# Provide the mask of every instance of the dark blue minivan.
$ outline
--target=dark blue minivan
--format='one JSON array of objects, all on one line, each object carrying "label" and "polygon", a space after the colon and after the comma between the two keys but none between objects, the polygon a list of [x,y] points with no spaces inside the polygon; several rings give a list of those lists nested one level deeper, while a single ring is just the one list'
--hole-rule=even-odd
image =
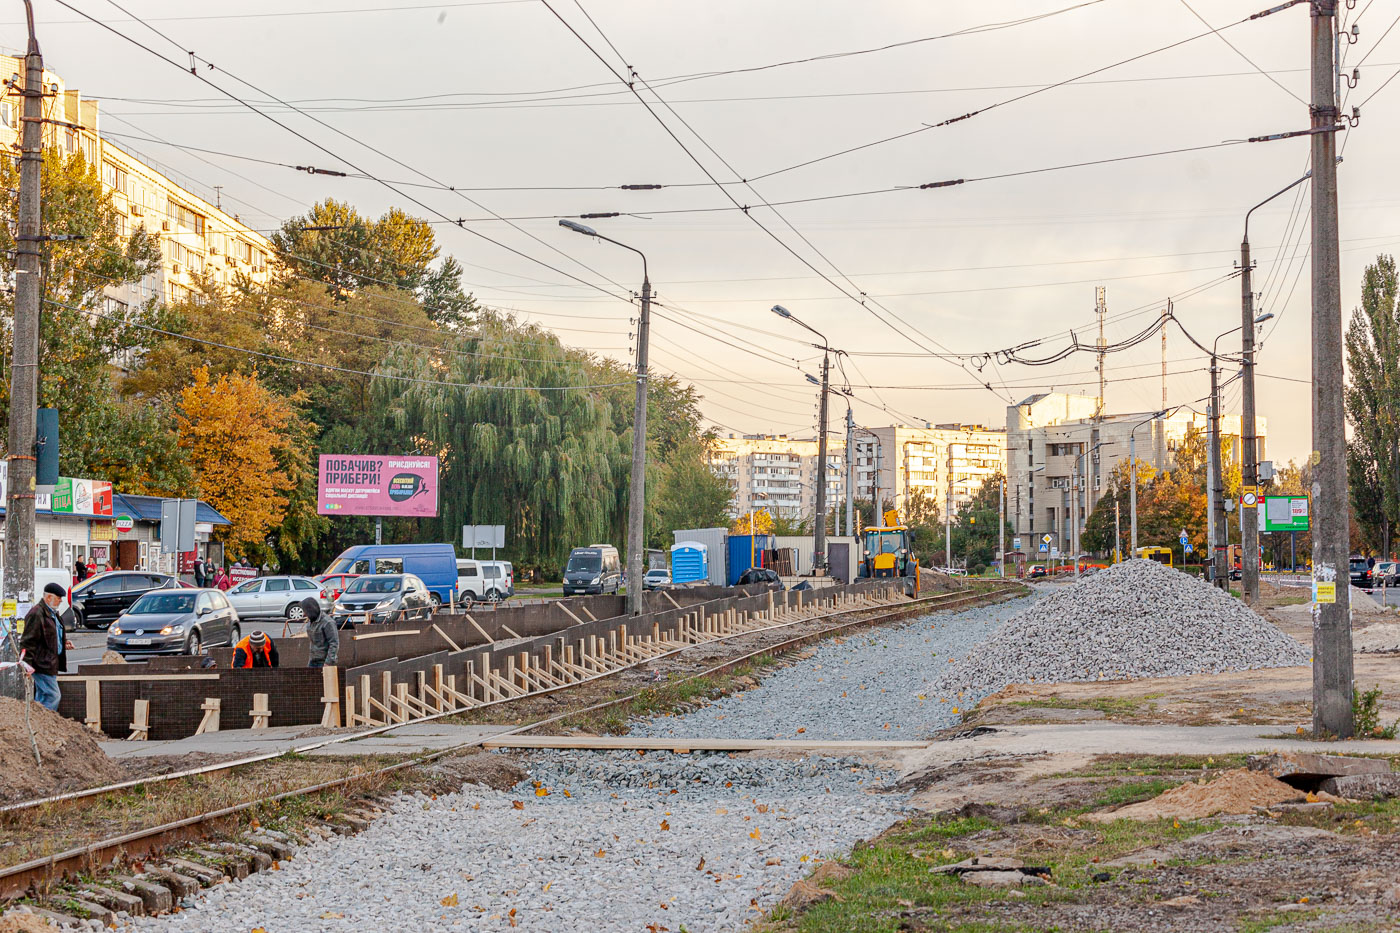
[{"label": "dark blue minivan", "polygon": [[324,574],[387,574],[406,573],[416,575],[428,589],[435,609],[453,600],[457,585],[457,567],[455,550],[450,544],[402,544],[398,545],[362,545],[349,548],[332,562]]}]

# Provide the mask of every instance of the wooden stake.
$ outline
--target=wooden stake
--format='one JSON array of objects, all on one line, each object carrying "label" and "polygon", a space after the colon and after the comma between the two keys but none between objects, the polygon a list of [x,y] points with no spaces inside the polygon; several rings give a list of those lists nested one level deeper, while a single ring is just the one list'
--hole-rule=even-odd
[{"label": "wooden stake", "polygon": [[485,640],[489,644],[494,644],[495,639],[488,635],[485,631],[470,614],[464,614],[464,617]]},{"label": "wooden stake", "polygon": [[134,705],[133,721],[128,727],[132,730],[127,740],[138,741],[146,741],[149,737],[149,699],[136,699]]},{"label": "wooden stake", "polygon": [[433,664],[433,685],[432,689],[438,698],[438,710],[441,711],[445,708],[442,698],[443,694],[444,678],[443,666],[440,664]]},{"label": "wooden stake", "polygon": [[256,729],[268,728],[270,719],[269,695],[265,693],[254,693],[253,698],[253,706],[249,714],[253,720],[251,728]]},{"label": "wooden stake", "polygon": [[200,708],[203,712],[203,717],[194,734],[201,734],[220,731],[220,720],[221,700],[217,698],[205,698]]},{"label": "wooden stake", "polygon": [[370,674],[363,674],[360,679],[361,720],[363,724],[371,725],[376,723],[371,715],[371,707],[372,695]]},{"label": "wooden stake", "polygon": [[347,684],[345,691],[345,718],[347,727],[352,727],[360,724],[361,719],[356,706],[356,695],[354,685]]},{"label": "wooden stake", "polygon": [[99,681],[90,679],[85,682],[86,702],[86,708],[85,725],[90,729],[98,733],[102,732],[101,717],[101,686]]},{"label": "wooden stake", "polygon": [[554,604],[573,619],[576,624],[582,625],[584,622],[566,606],[561,601]]},{"label": "wooden stake", "polygon": [[461,649],[435,622],[431,628],[438,633],[449,645],[453,651],[460,651]]},{"label": "wooden stake", "polygon": [[594,622],[598,621],[596,617],[588,610],[586,606],[580,605],[580,611],[588,616],[589,620]]},{"label": "wooden stake", "polygon": [[338,668],[334,666],[322,667],[323,685],[322,692],[323,714],[321,725],[326,728],[339,728],[341,724],[341,708],[339,696],[338,677]]}]

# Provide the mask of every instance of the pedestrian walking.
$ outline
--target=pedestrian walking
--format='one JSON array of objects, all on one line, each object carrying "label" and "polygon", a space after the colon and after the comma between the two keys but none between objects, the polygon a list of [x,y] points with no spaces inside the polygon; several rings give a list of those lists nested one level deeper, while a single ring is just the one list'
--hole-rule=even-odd
[{"label": "pedestrian walking", "polygon": [[41,601],[33,606],[26,615],[20,642],[21,657],[32,670],[35,702],[51,710],[57,710],[61,697],[56,674],[66,671],[66,651],[74,649],[71,640],[66,638],[58,609],[65,594],[63,588],[57,582],[45,585]]},{"label": "pedestrian walking", "polygon": [[88,575],[88,568],[81,559],[76,559],[73,572],[74,584],[76,585],[84,581]]},{"label": "pedestrian walking", "polygon": [[204,588],[208,585],[207,565],[203,557],[197,556],[194,561],[192,569],[195,587]]},{"label": "pedestrian walking", "polygon": [[301,603],[306,615],[306,626],[305,631],[311,645],[309,667],[336,666],[338,658],[339,637],[338,630],[332,617],[322,612],[319,600],[314,597],[306,597]]},{"label": "pedestrian walking", "polygon": [[230,589],[231,581],[226,571],[222,568],[218,568],[215,575],[214,582],[214,586],[222,591],[226,591]]},{"label": "pedestrian walking", "polygon": [[279,666],[278,652],[271,638],[261,631],[256,631],[241,640],[236,646],[231,666],[236,669],[261,668],[275,668]]}]

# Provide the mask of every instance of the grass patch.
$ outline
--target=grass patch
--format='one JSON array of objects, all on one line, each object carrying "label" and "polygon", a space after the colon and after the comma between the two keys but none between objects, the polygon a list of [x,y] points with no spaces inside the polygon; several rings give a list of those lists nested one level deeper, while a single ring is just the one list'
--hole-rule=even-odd
[{"label": "grass patch", "polygon": [[1134,781],[1115,785],[1096,797],[1088,809],[1094,810],[1134,803],[1153,798],[1182,783],[1181,779],[1158,778],[1145,781]]},{"label": "grass patch", "polygon": [[1318,918],[1321,914],[1320,910],[1300,912],[1294,911],[1278,913],[1256,918],[1242,919],[1238,924],[1237,929],[1238,933],[1263,933],[1283,926],[1307,922]]},{"label": "grass patch", "polygon": [[1181,755],[1104,755],[1080,770],[1055,774],[1050,777],[1063,778],[1126,777],[1175,775],[1183,772],[1207,770],[1225,770],[1245,767],[1249,756],[1245,754],[1223,754],[1215,756]]},{"label": "grass patch", "polygon": [[1164,695],[1160,693],[1134,698],[1100,698],[1078,699],[1051,697],[1040,699],[1011,701],[1008,705],[1024,708],[1072,709],[1095,710],[1101,712],[1107,717],[1124,717],[1129,718],[1155,710],[1156,704],[1151,701]]}]

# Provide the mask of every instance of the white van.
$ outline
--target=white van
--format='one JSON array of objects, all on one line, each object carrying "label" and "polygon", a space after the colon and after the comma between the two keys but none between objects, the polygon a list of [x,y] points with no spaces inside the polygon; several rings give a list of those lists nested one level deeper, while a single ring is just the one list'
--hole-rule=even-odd
[{"label": "white van", "polygon": [[505,561],[457,559],[458,599],[463,602],[500,602],[514,595],[512,563]]}]

